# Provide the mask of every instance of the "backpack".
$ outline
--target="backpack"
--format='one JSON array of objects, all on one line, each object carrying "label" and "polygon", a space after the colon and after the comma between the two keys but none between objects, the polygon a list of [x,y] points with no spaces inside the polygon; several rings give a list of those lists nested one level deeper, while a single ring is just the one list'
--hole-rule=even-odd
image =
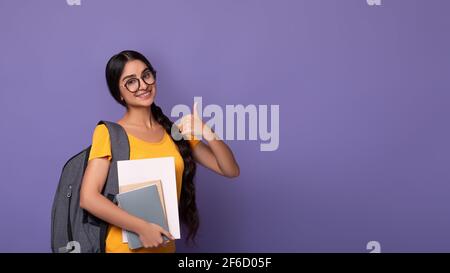
[{"label": "backpack", "polygon": [[[105,252],[105,242],[108,223],[96,217],[80,207],[79,203],[80,199],[80,189],[85,170],[87,166],[91,145],[70,158],[63,166],[57,189],[55,193],[52,209],[51,222],[51,244],[52,252],[56,253],[75,252],[90,253]],[[105,124],[108,130],[110,136],[112,157],[108,174],[102,193],[101,194],[116,204],[115,196],[118,192],[117,160],[129,160],[129,144],[127,135],[123,127],[116,123],[102,120],[96,125]]]}]

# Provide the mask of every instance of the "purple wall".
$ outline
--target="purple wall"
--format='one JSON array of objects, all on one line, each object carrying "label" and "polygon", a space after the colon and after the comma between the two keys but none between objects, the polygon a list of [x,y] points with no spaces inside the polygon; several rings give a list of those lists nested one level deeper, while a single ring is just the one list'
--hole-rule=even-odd
[{"label": "purple wall", "polygon": [[50,207],[62,166],[68,158],[89,144],[96,123],[99,119],[118,120],[125,111],[108,95],[103,70],[109,57],[123,49],[135,49],[142,52],[152,61],[159,73],[158,102],[168,114],[174,104],[192,104],[194,96],[203,96],[203,104],[253,104],[280,104],[280,146],[276,152],[260,152],[258,141],[228,141],[241,167],[241,176],[234,181],[220,177],[200,166],[197,177],[198,201],[202,223],[199,235],[199,247],[192,249],[178,242],[178,251],[249,252],[366,252],[367,241],[380,241],[383,252],[450,251],[450,157],[450,81],[448,75],[450,68],[450,2],[446,0],[383,0],[381,7],[368,6],[365,0],[327,0],[159,1],[82,1],[80,6],[68,6],[65,0],[39,1],[0,1],[0,111],[2,156],[0,160],[0,252],[48,252],[50,248]]}]

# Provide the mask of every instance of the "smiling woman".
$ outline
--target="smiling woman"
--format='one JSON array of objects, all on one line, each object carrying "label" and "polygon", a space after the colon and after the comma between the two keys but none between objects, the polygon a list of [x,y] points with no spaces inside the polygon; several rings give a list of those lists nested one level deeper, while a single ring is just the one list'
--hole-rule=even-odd
[{"label": "smiling woman", "polygon": [[[176,180],[181,222],[187,226],[188,230],[186,241],[194,241],[199,225],[199,219],[196,201],[196,194],[194,180],[197,162],[219,174],[230,178],[239,176],[239,167],[232,152],[226,144],[216,136],[212,130],[204,123],[200,121],[202,132],[206,135],[207,143],[197,140],[174,139],[171,134],[173,123],[154,102],[157,92],[156,71],[148,60],[141,54],[135,51],[124,51],[113,56],[109,61],[106,67],[106,78],[110,93],[117,102],[126,108],[125,115],[116,123],[122,126],[128,137],[130,149],[130,159],[165,157],[171,156],[175,158]],[[112,156],[110,139],[106,125],[100,124],[94,130],[91,149],[80,192],[80,207],[108,223],[109,227],[105,239],[105,252],[175,252],[175,244],[174,239],[168,231],[153,223],[147,222],[123,210],[101,194],[107,178]],[[121,229],[128,230],[138,234],[144,248],[136,250],[129,250],[127,243],[122,242]],[[192,129],[185,126],[179,128],[181,136],[191,135]],[[163,234],[173,240],[167,243],[163,243]],[[183,118],[188,121],[192,116],[188,115]]]}]

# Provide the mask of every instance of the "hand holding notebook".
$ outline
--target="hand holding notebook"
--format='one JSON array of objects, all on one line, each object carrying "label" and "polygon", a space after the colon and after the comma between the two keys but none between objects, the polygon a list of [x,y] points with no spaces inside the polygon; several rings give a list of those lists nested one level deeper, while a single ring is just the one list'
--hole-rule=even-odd
[{"label": "hand holding notebook", "polygon": [[[142,187],[129,191],[121,193],[116,196],[119,203],[119,206],[128,212],[148,222],[156,224],[160,226],[165,230],[168,231],[168,226],[164,210],[163,202],[161,202],[159,189],[156,183]],[[128,243],[130,249],[135,249],[143,247],[142,243],[136,233],[130,231],[126,231]],[[163,235],[164,242],[170,239]]]}]

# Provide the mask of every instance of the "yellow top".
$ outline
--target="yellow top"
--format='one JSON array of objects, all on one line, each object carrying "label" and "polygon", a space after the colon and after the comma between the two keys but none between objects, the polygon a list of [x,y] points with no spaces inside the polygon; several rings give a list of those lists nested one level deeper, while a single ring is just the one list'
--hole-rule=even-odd
[{"label": "yellow top", "polygon": [[[179,201],[180,199],[182,180],[182,176],[184,168],[184,164],[183,159],[179,152],[177,147],[167,132],[164,132],[163,138],[158,142],[148,142],[127,133],[130,146],[130,160],[161,157],[167,157],[171,156],[175,158],[175,166],[177,189],[177,196]],[[122,229],[113,225],[109,225],[106,240],[105,252],[135,252],[158,253],[173,253],[176,249],[174,240],[169,242],[166,246],[155,248],[142,248],[134,250],[130,250],[127,243],[122,242]],[[111,160],[111,149],[109,135],[106,125],[101,124],[96,126],[93,134],[91,150],[90,151],[89,160],[106,156],[108,160]],[[189,143],[192,149],[201,141],[199,140],[188,140]]]}]

